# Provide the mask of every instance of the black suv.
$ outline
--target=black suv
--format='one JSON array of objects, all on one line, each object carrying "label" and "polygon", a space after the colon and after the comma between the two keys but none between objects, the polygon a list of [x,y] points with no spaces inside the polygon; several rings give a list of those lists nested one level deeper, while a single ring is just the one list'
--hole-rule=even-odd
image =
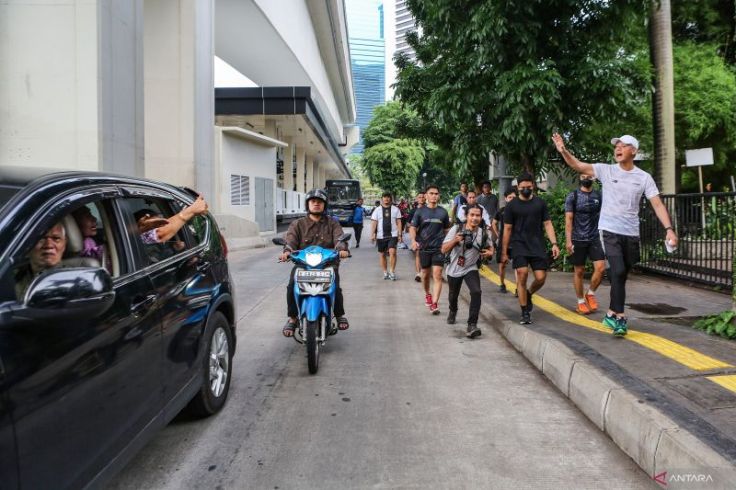
[{"label": "black suv", "polygon": [[144,244],[138,216],[143,213],[172,219],[197,197],[192,191],[148,180],[90,172],[58,172],[6,167],[0,170],[0,488],[76,488],[102,485],[152,437],[186,406],[198,417],[219,412],[228,395],[235,344],[235,316],[232,283],[226,258],[227,246],[210,214],[195,215],[168,242]]}]

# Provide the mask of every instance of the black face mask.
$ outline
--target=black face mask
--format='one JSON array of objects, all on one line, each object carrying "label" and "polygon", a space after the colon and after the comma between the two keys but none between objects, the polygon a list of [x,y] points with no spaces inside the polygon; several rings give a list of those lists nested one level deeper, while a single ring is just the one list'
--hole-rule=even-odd
[{"label": "black face mask", "polygon": [[580,185],[585,188],[591,188],[593,184],[593,180],[591,179],[584,179],[580,180]]},{"label": "black face mask", "polygon": [[519,190],[519,194],[522,196],[527,198],[531,196],[533,192],[534,191],[530,188],[524,188]]}]

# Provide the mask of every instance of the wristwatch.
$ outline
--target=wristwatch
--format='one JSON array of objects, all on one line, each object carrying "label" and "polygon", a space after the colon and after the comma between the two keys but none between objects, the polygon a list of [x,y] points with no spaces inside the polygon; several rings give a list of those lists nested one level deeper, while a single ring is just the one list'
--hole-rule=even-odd
[{"label": "wristwatch", "polygon": [[669,227],[665,227],[665,232],[669,231],[670,230],[674,231],[674,228],[671,226],[667,226]]}]

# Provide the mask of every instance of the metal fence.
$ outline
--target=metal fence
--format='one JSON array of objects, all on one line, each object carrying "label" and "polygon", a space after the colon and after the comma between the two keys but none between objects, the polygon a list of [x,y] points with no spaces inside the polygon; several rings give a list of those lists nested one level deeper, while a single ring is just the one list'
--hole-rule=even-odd
[{"label": "metal fence", "polygon": [[641,269],[708,285],[730,291],[733,287],[733,269],[734,247],[736,243],[736,193],[710,193],[708,194],[691,194],[665,195],[661,197],[673,220],[675,228],[680,239],[678,248],[672,255],[666,252],[664,240],[664,232],[648,200],[642,200],[640,232],[641,236]]}]

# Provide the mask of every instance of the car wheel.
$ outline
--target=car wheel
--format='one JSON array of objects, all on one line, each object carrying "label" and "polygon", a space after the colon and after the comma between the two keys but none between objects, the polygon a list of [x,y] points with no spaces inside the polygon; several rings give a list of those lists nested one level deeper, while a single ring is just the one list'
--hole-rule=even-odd
[{"label": "car wheel", "polygon": [[200,417],[206,417],[217,413],[224,405],[228,395],[232,370],[233,341],[231,327],[222,313],[216,312],[210,319],[205,330],[205,348],[201,370],[202,386],[189,405],[189,411],[194,415]]}]

